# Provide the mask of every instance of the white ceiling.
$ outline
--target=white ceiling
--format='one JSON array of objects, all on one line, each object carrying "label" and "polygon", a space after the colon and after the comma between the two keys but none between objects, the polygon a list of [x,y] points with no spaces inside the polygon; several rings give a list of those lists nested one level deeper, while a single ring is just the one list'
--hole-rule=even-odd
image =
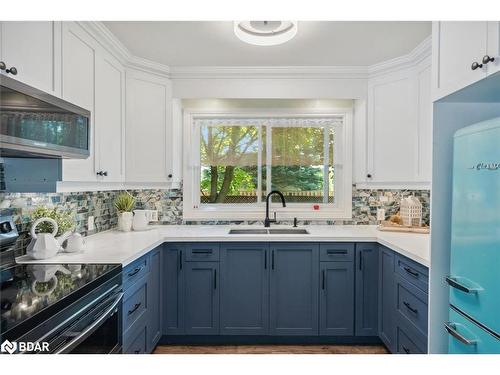
[{"label": "white ceiling", "polygon": [[170,66],[364,66],[371,65],[406,54],[412,50],[422,41],[431,34],[431,22],[368,22],[354,21],[350,22],[328,21],[315,22],[309,21],[300,21],[297,36],[292,40],[279,46],[256,46],[245,44],[234,35],[232,22],[224,21],[156,21],[152,22],[119,21],[117,22],[103,22],[134,55]]}]

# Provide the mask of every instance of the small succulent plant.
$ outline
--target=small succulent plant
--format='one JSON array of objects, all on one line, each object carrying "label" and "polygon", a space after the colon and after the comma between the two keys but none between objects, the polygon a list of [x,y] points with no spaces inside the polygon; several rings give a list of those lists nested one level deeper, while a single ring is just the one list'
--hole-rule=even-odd
[{"label": "small succulent plant", "polygon": [[[41,206],[34,209],[31,215],[33,221],[40,218],[45,217],[51,218],[55,220],[58,225],[58,229],[57,236],[58,236],[74,228],[75,224],[73,214],[70,212],[66,212],[59,210],[56,208],[50,208],[43,206]],[[51,224],[47,222],[41,222],[37,227],[37,232],[44,233],[50,233],[53,229]]]},{"label": "small succulent plant", "polygon": [[114,206],[119,213],[126,212],[131,212],[133,209],[135,205],[135,199],[131,194],[127,192],[123,192],[123,193],[118,194],[114,201]]}]

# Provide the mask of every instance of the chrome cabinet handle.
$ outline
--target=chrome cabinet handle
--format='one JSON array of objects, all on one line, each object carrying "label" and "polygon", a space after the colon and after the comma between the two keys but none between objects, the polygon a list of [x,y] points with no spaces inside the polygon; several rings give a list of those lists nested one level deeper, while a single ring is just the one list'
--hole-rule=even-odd
[{"label": "chrome cabinet handle", "polygon": [[462,343],[469,346],[474,345],[476,345],[477,341],[478,340],[472,340],[468,339],[459,333],[456,329],[456,324],[451,322],[449,322],[444,324],[446,331],[453,337]]},{"label": "chrome cabinet handle", "polygon": [[467,287],[456,280],[455,278],[449,276],[445,278],[445,280],[448,285],[461,291],[467,293],[476,293],[477,291],[477,289]]},{"label": "chrome cabinet handle", "polygon": [[325,287],[325,270],[322,270],[322,288],[324,291]]}]

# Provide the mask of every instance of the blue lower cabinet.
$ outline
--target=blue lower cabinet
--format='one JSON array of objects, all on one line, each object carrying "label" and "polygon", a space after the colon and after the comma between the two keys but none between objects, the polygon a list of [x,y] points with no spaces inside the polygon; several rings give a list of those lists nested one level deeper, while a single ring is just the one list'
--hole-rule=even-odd
[{"label": "blue lower cabinet", "polygon": [[150,352],[147,347],[147,324],[141,324],[134,327],[125,334],[123,342],[123,348],[122,352],[125,354],[144,354]]},{"label": "blue lower cabinet", "polygon": [[220,252],[220,334],[225,335],[267,335],[269,330],[269,245],[265,243],[230,243],[221,245]]},{"label": "blue lower cabinet", "polygon": [[377,244],[371,243],[358,243],[356,246],[356,258],[355,301],[356,305],[355,322],[355,336],[378,336],[378,248]]},{"label": "blue lower cabinet", "polygon": [[319,327],[319,335],[344,336],[353,336],[354,332],[354,267],[353,262],[320,262],[320,269]]},{"label": "blue lower cabinet", "polygon": [[161,309],[162,303],[161,279],[162,275],[162,261],[163,247],[161,246],[150,253],[150,271],[147,283],[147,314],[148,318],[147,331],[147,351],[152,352],[162,335],[162,331],[161,327],[162,319]]},{"label": "blue lower cabinet", "polygon": [[184,289],[185,333],[192,335],[210,335],[219,333],[219,292],[220,288],[219,273],[219,262],[184,262]]},{"label": "blue lower cabinet", "polygon": [[318,301],[319,269],[319,244],[309,243],[271,243],[270,248],[271,255],[270,262],[271,267],[270,274],[270,335],[318,335]]},{"label": "blue lower cabinet", "polygon": [[393,251],[383,246],[379,246],[379,315],[379,336],[391,353],[396,353],[396,332],[395,315],[396,311],[395,292],[395,255]]},{"label": "blue lower cabinet", "polygon": [[163,332],[167,335],[175,335],[185,333],[184,324],[184,253],[185,255],[183,244],[166,244],[164,251],[163,258],[164,267],[162,285],[163,283]]}]

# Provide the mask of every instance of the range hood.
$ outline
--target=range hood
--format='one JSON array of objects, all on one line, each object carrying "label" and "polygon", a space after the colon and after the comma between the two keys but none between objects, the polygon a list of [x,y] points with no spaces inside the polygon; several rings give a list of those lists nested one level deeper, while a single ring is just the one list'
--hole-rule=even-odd
[{"label": "range hood", "polygon": [[0,157],[27,158],[85,158],[89,157],[90,115],[89,111],[8,77],[1,75],[0,80]]}]

